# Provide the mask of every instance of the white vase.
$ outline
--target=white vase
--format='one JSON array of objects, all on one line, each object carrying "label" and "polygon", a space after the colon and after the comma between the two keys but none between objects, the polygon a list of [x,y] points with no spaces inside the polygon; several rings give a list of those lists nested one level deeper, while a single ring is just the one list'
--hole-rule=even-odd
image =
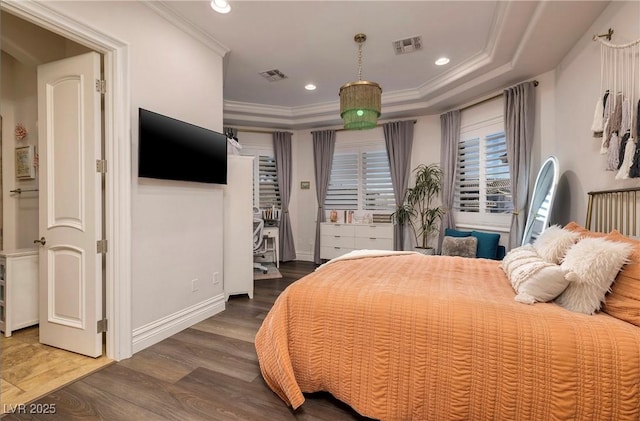
[{"label": "white vase", "polygon": [[414,249],[415,251],[424,255],[435,255],[435,248],[431,247],[426,248],[418,247],[414,247]]}]

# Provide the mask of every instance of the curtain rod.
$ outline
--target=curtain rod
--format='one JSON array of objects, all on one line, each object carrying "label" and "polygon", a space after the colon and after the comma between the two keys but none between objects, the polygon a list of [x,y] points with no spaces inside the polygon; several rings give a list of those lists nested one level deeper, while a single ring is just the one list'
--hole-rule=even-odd
[{"label": "curtain rod", "polygon": [[[336,132],[345,131],[354,131],[351,129],[339,128],[341,129],[335,129]],[[412,124],[416,124],[417,122],[417,120],[403,120],[406,121],[410,121],[414,123]],[[381,127],[385,124],[383,123],[379,124],[377,124],[376,127]]]},{"label": "curtain rod", "polygon": [[[503,96],[503,93],[499,93],[490,97],[468,105],[459,109],[461,111],[468,109],[492,100]],[[536,80],[533,81],[535,87],[539,86],[539,82]]]},{"label": "curtain rod", "polygon": [[[262,130],[246,129],[242,129],[238,128],[237,131],[239,132],[250,133],[269,134],[273,134],[281,131],[272,131]],[[294,133],[288,132],[284,132],[287,133],[292,134]]]}]

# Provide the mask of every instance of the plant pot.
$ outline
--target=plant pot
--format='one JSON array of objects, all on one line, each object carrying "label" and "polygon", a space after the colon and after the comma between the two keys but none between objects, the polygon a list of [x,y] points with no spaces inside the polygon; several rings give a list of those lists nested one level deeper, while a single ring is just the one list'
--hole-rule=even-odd
[{"label": "plant pot", "polygon": [[414,249],[415,251],[424,255],[436,255],[435,248],[431,247],[426,248],[418,247],[414,247]]}]

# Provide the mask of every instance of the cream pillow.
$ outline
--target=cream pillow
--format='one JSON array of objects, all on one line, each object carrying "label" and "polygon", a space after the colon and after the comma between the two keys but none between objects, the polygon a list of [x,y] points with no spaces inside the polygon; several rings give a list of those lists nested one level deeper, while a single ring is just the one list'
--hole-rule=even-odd
[{"label": "cream pillow", "polygon": [[521,258],[513,260],[506,265],[506,273],[514,289],[518,293],[515,297],[516,301],[528,304],[532,304],[536,302],[546,302],[555,299],[558,295],[562,293],[569,283],[565,276],[565,272],[560,266],[545,261],[540,257],[532,249],[519,251]]},{"label": "cream pillow", "polygon": [[538,238],[534,241],[533,246],[542,259],[550,263],[560,264],[568,249],[578,241],[580,234],[576,232],[564,229],[557,225],[546,228]]},{"label": "cream pillow", "polygon": [[556,300],[559,305],[569,310],[587,314],[592,314],[601,308],[601,303],[605,300],[605,296],[621,268],[625,264],[633,249],[632,244],[610,241],[603,238],[584,238],[568,250],[560,267],[565,270],[570,283],[566,289]]},{"label": "cream pillow", "polygon": [[539,256],[531,244],[527,244],[513,249],[508,252],[500,263],[500,266],[507,276],[515,290],[516,289],[513,283],[512,278],[510,275],[517,267],[527,262],[539,260]]}]

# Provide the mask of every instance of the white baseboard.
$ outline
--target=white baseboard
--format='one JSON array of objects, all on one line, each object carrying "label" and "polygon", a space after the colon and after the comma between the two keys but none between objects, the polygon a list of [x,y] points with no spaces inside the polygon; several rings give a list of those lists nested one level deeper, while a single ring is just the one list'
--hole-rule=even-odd
[{"label": "white baseboard", "polygon": [[179,332],[197,323],[222,311],[225,309],[225,300],[224,293],[216,296],[150,323],[133,330],[133,352],[134,354]]},{"label": "white baseboard", "polygon": [[313,262],[314,260],[314,258],[313,253],[297,253],[296,256],[296,260],[307,261]]}]

